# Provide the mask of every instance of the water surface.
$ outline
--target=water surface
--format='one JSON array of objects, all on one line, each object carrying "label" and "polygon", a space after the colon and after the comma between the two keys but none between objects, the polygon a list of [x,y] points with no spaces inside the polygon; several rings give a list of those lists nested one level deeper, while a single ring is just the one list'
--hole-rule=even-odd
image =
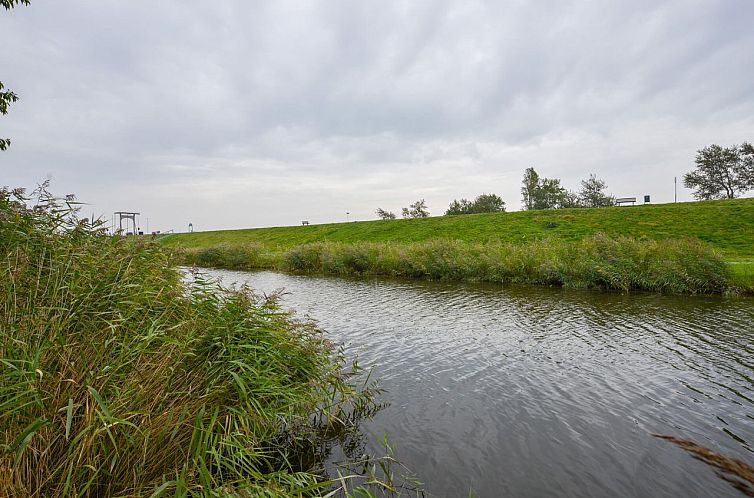
[{"label": "water surface", "polygon": [[423,479],[430,494],[437,496],[468,496],[471,489],[479,497],[608,496],[742,496],[712,470],[669,443],[650,436],[653,432],[688,438],[724,454],[754,463],[754,299],[614,294],[531,287],[506,289],[499,286],[382,280],[356,280],[262,272],[209,271],[225,283],[248,284],[264,294],[284,289],[283,305],[313,318],[362,365],[372,366],[390,405],[361,427],[371,441],[378,441],[385,430],[396,447],[398,456]]}]

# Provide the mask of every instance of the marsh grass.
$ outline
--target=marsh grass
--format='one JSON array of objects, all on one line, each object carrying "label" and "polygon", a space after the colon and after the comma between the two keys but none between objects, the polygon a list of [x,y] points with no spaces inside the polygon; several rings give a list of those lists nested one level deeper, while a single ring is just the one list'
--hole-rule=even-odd
[{"label": "marsh grass", "polygon": [[258,298],[247,289],[227,290],[197,276],[189,286],[174,267],[169,253],[154,243],[102,235],[95,224],[77,218],[43,191],[35,208],[29,208],[21,193],[0,190],[0,495],[13,497],[52,496],[258,496],[316,495],[330,491],[332,484],[318,471],[322,463],[301,457],[324,433],[357,424],[360,417],[376,409],[372,388],[357,385],[358,365],[347,368],[343,357],[312,323],[297,320],[281,310],[274,298]]},{"label": "marsh grass", "polygon": [[[269,253],[263,262],[253,256],[248,257],[256,262],[246,267],[227,267],[224,262],[233,258],[225,255],[223,251],[236,251],[230,245],[201,250],[204,255],[218,255],[203,259],[203,266],[238,269],[272,268],[295,272],[341,275],[373,275],[455,281],[479,281],[512,284],[528,284],[627,291],[638,290],[669,293],[705,294],[746,291],[744,279],[734,281],[729,268],[709,245],[694,239],[666,240],[638,239],[627,237],[614,237],[598,234],[578,241],[554,239],[537,240],[522,244],[487,243],[477,244],[451,240],[434,240],[406,244],[361,242],[349,243],[319,242],[297,246],[278,253]],[[198,256],[186,257],[192,250],[183,250],[184,261],[198,261]]]},{"label": "marsh grass", "polygon": [[728,264],[730,269],[732,282],[734,287],[741,290],[746,293],[750,294],[754,294],[754,260],[746,260],[744,261],[729,262]]},{"label": "marsh grass", "polygon": [[234,270],[243,270],[253,268],[260,268],[268,266],[274,262],[269,252],[265,251],[261,244],[253,243],[238,245],[222,244],[196,250],[183,252],[184,256],[183,263],[194,266],[203,267],[219,267]]}]

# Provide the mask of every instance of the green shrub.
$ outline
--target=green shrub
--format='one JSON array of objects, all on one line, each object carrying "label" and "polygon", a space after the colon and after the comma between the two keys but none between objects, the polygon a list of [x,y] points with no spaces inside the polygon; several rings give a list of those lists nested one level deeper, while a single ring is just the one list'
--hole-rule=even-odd
[{"label": "green shrub", "polygon": [[283,257],[286,268],[292,271],[309,272],[321,272],[323,268],[323,260],[322,255],[325,247],[325,243],[314,243],[295,247],[287,251]]},{"label": "green shrub", "polygon": [[235,270],[249,270],[264,267],[263,250],[261,244],[250,244],[238,245],[222,244],[205,248],[189,250],[185,250],[181,252],[184,264],[202,267],[214,267]]}]

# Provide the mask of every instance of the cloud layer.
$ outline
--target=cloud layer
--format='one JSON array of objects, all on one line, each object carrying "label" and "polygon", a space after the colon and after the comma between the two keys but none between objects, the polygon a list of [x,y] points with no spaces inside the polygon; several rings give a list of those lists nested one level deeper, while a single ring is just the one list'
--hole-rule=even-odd
[{"label": "cloud layer", "polygon": [[184,229],[190,221],[199,229],[276,225],[343,220],[347,211],[360,220],[373,218],[377,206],[395,211],[421,197],[439,215],[453,198],[496,192],[517,209],[522,171],[533,164],[542,175],[559,177],[572,189],[593,171],[618,195],[652,194],[657,203],[673,200],[673,179],[691,168],[696,150],[710,143],[732,144],[754,139],[754,3],[748,0],[715,1],[485,2],[455,1],[398,2],[104,1],[99,2],[35,0],[31,6],[0,13],[0,80],[23,97],[0,122],[0,135],[13,138],[12,148],[0,156],[1,184],[29,186],[50,176],[56,192],[74,192],[107,218],[114,210],[137,210],[151,218],[151,229]]}]

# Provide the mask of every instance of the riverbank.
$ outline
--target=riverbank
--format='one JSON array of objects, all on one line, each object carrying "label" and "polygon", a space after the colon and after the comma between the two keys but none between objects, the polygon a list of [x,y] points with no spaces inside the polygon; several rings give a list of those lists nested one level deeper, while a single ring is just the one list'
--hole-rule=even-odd
[{"label": "riverbank", "polygon": [[[628,237],[660,241],[687,238],[692,238],[708,243],[727,260],[754,259],[754,198],[741,199],[586,209],[568,209],[433,217],[421,219],[404,219],[234,230],[226,230],[164,235],[160,239],[163,244],[188,249],[203,249],[223,244],[232,246],[259,245],[272,252],[279,252],[301,245],[322,242],[355,243],[360,242],[387,243],[413,243],[441,239],[455,240],[478,244],[520,244],[544,239],[576,242],[599,233],[612,237]],[[254,217],[249,216],[249,224],[254,224]]]},{"label": "riverbank", "polygon": [[167,235],[159,239],[162,244],[175,248],[183,264],[239,270],[266,269],[340,275],[382,275],[447,280],[556,285],[570,287],[681,293],[754,293],[754,199],[731,200],[591,209],[571,209],[436,217],[423,219],[387,220],[306,226],[217,231]]},{"label": "riverbank", "polygon": [[109,237],[44,196],[33,211],[26,208],[24,200],[0,189],[0,453],[0,493],[4,496],[285,496],[316,495],[329,491],[324,465],[328,438],[354,427],[376,407],[370,388],[356,388],[358,367],[347,365],[343,355],[312,323],[300,321],[281,310],[274,299],[258,298],[246,290],[229,291],[199,278],[188,284],[167,250],[154,243]]},{"label": "riverbank", "polygon": [[270,269],[313,274],[350,275],[377,275],[435,280],[492,282],[507,284],[527,284],[626,291],[637,290],[681,294],[751,293],[754,289],[747,274],[736,275],[710,245],[691,239],[656,241],[622,237],[614,238],[599,234],[576,242],[553,240],[536,241],[525,244],[472,244],[459,241],[439,240],[409,244],[363,242],[350,244],[326,242],[301,245],[284,251],[273,252],[260,245],[233,246],[229,245],[213,246],[205,249],[181,250],[177,253],[184,264],[238,270]]}]

